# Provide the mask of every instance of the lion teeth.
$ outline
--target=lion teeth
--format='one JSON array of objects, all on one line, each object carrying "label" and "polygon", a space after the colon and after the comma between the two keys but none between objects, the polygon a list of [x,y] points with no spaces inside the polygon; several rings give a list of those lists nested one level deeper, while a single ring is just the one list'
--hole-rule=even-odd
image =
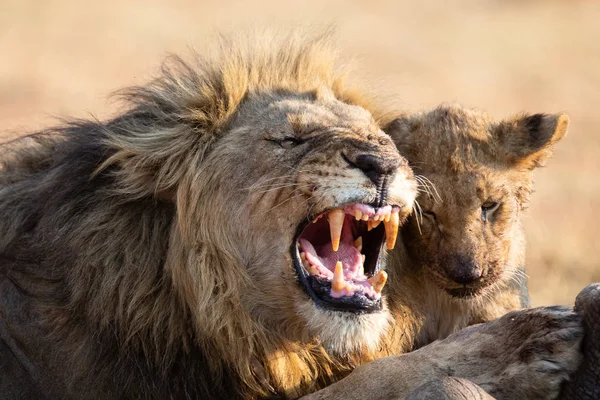
[{"label": "lion teeth", "polygon": [[360,210],[356,209],[354,214],[357,221],[362,219],[362,212]]},{"label": "lion teeth", "polygon": [[385,231],[386,235],[386,242],[388,250],[392,250],[395,246],[396,241],[399,227],[399,213],[392,213],[388,222],[387,218],[384,222]]},{"label": "lion teeth", "polygon": [[[361,268],[363,268],[366,258],[366,255],[365,254],[361,254],[362,263]],[[363,273],[364,273],[364,269],[363,269]]]},{"label": "lion teeth", "polygon": [[369,220],[369,216],[368,214],[364,214],[362,217],[363,222],[364,221],[368,221]]},{"label": "lion teeth", "polygon": [[368,221],[367,223],[367,227],[368,231],[372,231],[371,230],[376,228],[381,222],[384,219],[382,218],[381,220],[375,221]]},{"label": "lion teeth", "polygon": [[380,270],[377,274],[368,279],[369,284],[370,283],[377,294],[380,294],[387,281],[387,277],[388,277],[386,272],[382,270]]},{"label": "lion teeth", "polygon": [[363,242],[362,241],[362,237],[363,236],[359,237],[353,243],[355,248],[360,252],[362,251],[362,246]]},{"label": "lion teeth", "polygon": [[332,249],[337,252],[339,245],[341,237],[345,215],[344,210],[340,209],[335,209],[328,212],[328,217],[329,221]]},{"label": "lion teeth", "polygon": [[344,280],[342,261],[338,261],[336,264],[331,286],[334,291],[339,292],[340,292],[345,288],[346,284]]}]

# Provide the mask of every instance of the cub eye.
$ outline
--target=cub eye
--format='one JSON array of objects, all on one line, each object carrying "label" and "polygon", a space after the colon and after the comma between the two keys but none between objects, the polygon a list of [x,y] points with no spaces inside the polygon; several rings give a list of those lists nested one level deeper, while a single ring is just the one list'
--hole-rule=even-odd
[{"label": "cub eye", "polygon": [[431,211],[424,210],[423,212],[422,210],[422,215],[433,222],[437,222],[437,217],[435,213]]},{"label": "cub eye", "polygon": [[500,204],[499,202],[489,201],[487,201],[483,203],[481,207],[481,211],[482,219],[484,222],[488,220],[491,215],[499,208]]},{"label": "cub eye", "polygon": [[287,137],[285,138],[279,142],[280,146],[285,149],[291,149],[295,147],[300,144],[300,141],[294,138],[290,137]]}]

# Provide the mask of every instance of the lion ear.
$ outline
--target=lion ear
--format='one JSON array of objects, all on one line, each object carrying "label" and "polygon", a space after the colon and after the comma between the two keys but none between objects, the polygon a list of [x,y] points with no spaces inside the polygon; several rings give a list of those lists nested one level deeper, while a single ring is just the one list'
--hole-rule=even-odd
[{"label": "lion ear", "polygon": [[419,129],[422,124],[421,119],[414,116],[404,115],[406,116],[401,116],[394,119],[383,127],[382,130],[391,137],[400,152],[406,152],[413,148],[413,134]]},{"label": "lion ear", "polygon": [[536,114],[516,117],[502,122],[495,127],[493,134],[499,147],[499,154],[503,161],[513,166],[516,165],[526,169],[533,169],[543,165],[552,156],[554,144],[563,139],[567,133],[569,122],[569,116],[562,114]]}]

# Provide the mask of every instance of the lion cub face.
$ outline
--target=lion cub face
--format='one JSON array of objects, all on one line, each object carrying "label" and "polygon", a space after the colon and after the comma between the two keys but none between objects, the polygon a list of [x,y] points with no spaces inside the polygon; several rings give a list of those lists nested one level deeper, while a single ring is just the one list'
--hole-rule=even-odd
[{"label": "lion cub face", "polygon": [[567,115],[539,115],[521,116],[498,122],[493,121],[483,113],[454,106],[444,106],[427,113],[399,119],[392,123],[389,130],[402,154],[406,156],[416,172],[430,188],[419,195],[417,200],[422,210],[422,217],[414,215],[403,232],[403,237],[409,256],[413,262],[424,267],[437,284],[449,294],[456,297],[469,297],[479,294],[497,282],[510,279],[523,262],[524,240],[521,223],[521,212],[527,205],[532,189],[532,173],[534,168],[543,164],[551,155],[553,145],[565,136],[568,124]]},{"label": "lion cub face", "polygon": [[381,292],[387,277],[381,266],[382,247],[393,248],[399,227],[411,211],[416,193],[416,184],[411,171],[391,140],[377,125],[370,114],[362,108],[343,103],[333,98],[319,98],[314,95],[283,94],[269,97],[251,96],[241,107],[229,130],[212,151],[215,165],[206,169],[217,171],[210,189],[214,200],[221,204],[212,207],[212,211],[227,207],[227,218],[219,219],[220,229],[226,230],[235,252],[242,254],[248,280],[246,308],[267,325],[276,325],[293,337],[317,338],[336,352],[341,353],[365,346],[374,346],[386,327],[388,316]]}]

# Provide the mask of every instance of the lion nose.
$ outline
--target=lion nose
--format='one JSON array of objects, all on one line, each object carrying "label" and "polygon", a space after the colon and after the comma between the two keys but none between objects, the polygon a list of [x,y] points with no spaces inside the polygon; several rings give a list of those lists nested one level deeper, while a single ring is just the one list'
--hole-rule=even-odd
[{"label": "lion nose", "polygon": [[362,171],[374,184],[379,185],[381,182],[383,177],[393,174],[398,168],[401,163],[401,159],[397,158],[386,157],[386,158],[370,154],[360,154],[355,157],[353,164]]},{"label": "lion nose", "polygon": [[449,279],[450,279],[457,283],[465,285],[473,282],[482,277],[482,268],[472,260],[466,257],[457,256],[454,263],[446,267],[446,273]]}]

